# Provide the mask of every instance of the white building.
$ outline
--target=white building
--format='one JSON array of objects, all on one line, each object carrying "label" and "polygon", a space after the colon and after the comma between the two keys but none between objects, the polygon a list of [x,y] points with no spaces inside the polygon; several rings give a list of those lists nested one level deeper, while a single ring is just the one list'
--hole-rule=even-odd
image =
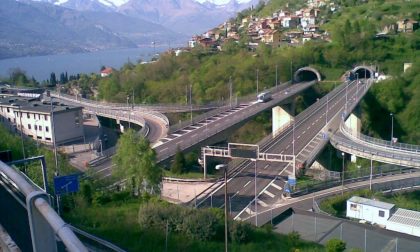
[{"label": "white building", "polygon": [[390,230],[420,237],[420,212],[398,208],[396,212],[392,214],[392,215],[389,219],[386,226],[386,229]]},{"label": "white building", "polygon": [[55,134],[55,140],[57,144],[83,139],[84,137],[82,107],[76,107],[56,102],[43,102],[34,98],[15,96],[8,96],[4,95],[0,97],[0,122],[18,131],[22,130],[24,134],[38,141],[49,144],[53,144],[53,130]]},{"label": "white building", "polygon": [[347,209],[346,216],[352,218],[364,220],[373,224],[377,224],[385,226],[387,225],[387,221],[393,213],[395,208],[394,204],[387,203],[369,199],[363,198],[358,196],[354,196],[347,201]]}]

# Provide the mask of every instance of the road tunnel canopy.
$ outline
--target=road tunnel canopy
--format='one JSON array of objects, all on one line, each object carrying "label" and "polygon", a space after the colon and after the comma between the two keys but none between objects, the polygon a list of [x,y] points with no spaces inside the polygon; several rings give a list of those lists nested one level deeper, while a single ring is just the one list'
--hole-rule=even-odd
[{"label": "road tunnel canopy", "polygon": [[352,78],[355,79],[360,78],[358,79],[366,78],[366,79],[374,77],[374,71],[371,67],[367,66],[357,66],[357,67],[353,69],[352,74]]},{"label": "road tunnel canopy", "polygon": [[295,73],[293,79],[297,82],[303,82],[317,80],[317,81],[321,81],[321,76],[319,72],[315,69],[310,67],[305,67],[298,69]]}]

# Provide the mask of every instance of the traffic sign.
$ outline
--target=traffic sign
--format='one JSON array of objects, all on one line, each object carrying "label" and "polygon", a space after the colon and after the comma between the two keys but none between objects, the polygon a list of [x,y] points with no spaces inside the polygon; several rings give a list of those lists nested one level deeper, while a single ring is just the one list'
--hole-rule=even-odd
[{"label": "traffic sign", "polygon": [[246,144],[234,143],[229,143],[228,146],[229,155],[234,158],[258,159],[259,150],[259,146],[257,145]]},{"label": "traffic sign", "polygon": [[295,186],[296,184],[296,177],[292,175],[289,175],[288,178],[288,184],[291,186]]},{"label": "traffic sign", "polygon": [[54,177],[54,187],[56,195],[60,195],[68,193],[77,192],[79,189],[79,182],[78,178],[79,174],[74,174],[72,175]]}]

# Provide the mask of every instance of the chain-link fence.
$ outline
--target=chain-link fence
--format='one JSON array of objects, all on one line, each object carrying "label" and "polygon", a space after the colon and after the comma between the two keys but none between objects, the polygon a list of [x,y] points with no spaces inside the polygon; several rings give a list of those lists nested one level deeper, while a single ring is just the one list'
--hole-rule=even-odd
[{"label": "chain-link fence", "polygon": [[386,230],[384,228],[372,226],[367,224],[361,224],[342,219],[335,218],[305,211],[295,210],[274,227],[276,232],[286,234],[295,231],[299,233],[302,239],[313,241],[318,243],[325,244],[329,239],[337,238],[346,242],[346,247],[358,249],[362,251],[377,252],[391,251],[406,252],[416,252],[420,251],[420,238],[415,237]]}]

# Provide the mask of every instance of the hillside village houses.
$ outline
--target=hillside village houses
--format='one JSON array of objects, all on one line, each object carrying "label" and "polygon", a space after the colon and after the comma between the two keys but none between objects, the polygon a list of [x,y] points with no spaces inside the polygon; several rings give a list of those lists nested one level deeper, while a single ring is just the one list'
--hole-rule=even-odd
[{"label": "hillside village houses", "polygon": [[260,43],[264,43],[276,47],[283,45],[295,45],[302,44],[308,41],[313,40],[321,39],[329,41],[329,35],[319,30],[319,8],[327,4],[328,0],[308,0],[307,4],[308,8],[303,8],[294,12],[287,10],[279,10],[273,13],[270,17],[260,18],[252,16],[244,17],[238,25],[235,21],[227,22],[214,29],[208,31],[201,35],[197,35],[192,37],[188,44],[188,48],[193,48],[199,45],[205,48],[221,49],[219,46],[228,40],[238,41],[242,38],[240,36],[245,34],[248,38],[250,48],[256,47]]}]

